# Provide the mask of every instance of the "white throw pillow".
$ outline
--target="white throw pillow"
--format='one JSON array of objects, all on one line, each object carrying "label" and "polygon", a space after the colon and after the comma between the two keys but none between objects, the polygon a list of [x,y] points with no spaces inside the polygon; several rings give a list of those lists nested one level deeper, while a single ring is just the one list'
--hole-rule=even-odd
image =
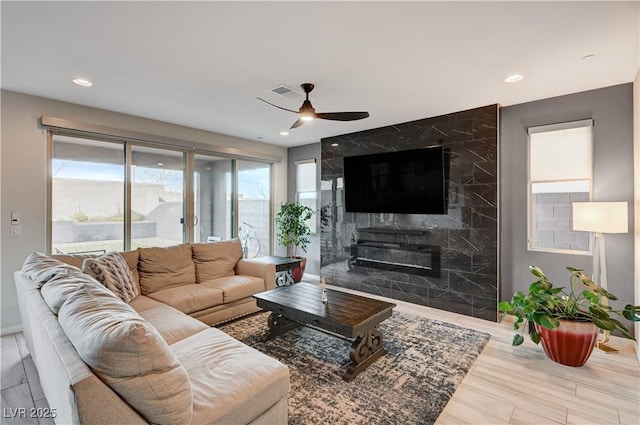
[{"label": "white throw pillow", "polygon": [[136,284],[132,273],[124,258],[118,252],[111,252],[95,258],[88,258],[83,261],[82,271],[94,278],[108,288],[122,300],[127,303],[131,302],[136,296],[140,295],[139,288]]},{"label": "white throw pillow", "polygon": [[191,423],[193,412],[192,388],[186,371],[177,360],[166,342],[154,327],[141,317],[129,306],[104,287],[82,283],[68,298],[59,311],[59,323],[82,359],[102,381],[110,387],[149,422],[154,424],[181,425]]}]

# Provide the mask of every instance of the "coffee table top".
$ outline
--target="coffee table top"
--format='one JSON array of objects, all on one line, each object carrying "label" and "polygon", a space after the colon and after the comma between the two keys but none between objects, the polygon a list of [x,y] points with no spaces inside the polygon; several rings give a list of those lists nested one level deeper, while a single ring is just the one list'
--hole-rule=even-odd
[{"label": "coffee table top", "polygon": [[327,289],[328,303],[322,303],[322,286],[303,283],[299,283],[291,286],[281,287],[253,295],[259,307],[279,313],[292,320],[307,324],[314,325],[329,331],[348,337],[353,338],[362,332],[378,324],[390,316],[396,304],[386,302],[345,292]]}]

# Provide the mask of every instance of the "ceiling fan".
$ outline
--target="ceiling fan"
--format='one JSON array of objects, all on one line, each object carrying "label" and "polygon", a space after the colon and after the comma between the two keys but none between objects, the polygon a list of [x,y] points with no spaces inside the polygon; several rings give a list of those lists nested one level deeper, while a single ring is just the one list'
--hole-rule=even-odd
[{"label": "ceiling fan", "polygon": [[297,111],[278,106],[259,97],[257,99],[277,108],[298,114],[299,118],[294,122],[290,129],[296,128],[302,125],[306,121],[310,121],[316,118],[321,119],[341,121],[353,121],[363,119],[369,117],[369,112],[316,112],[309,100],[309,94],[314,88],[314,84],[310,83],[305,83],[300,86],[305,91],[306,98],[299,110]]}]

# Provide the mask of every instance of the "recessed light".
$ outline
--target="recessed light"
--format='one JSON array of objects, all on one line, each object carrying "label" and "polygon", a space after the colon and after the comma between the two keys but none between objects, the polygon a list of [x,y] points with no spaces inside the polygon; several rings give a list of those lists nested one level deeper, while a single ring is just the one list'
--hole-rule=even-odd
[{"label": "recessed light", "polygon": [[334,147],[336,147],[340,145],[337,143],[332,143],[331,146]]},{"label": "recessed light", "polygon": [[163,166],[166,165],[162,162],[158,162],[157,165],[159,166]]},{"label": "recessed light", "polygon": [[72,80],[74,84],[79,85],[85,87],[90,87],[94,84],[90,81],[85,79],[77,78]]},{"label": "recessed light", "polygon": [[521,81],[524,77],[523,75],[519,74],[512,74],[514,75],[510,75],[504,79],[505,82],[510,83]]},{"label": "recessed light", "polygon": [[287,131],[281,131],[279,134],[282,136],[288,136],[290,133]]}]

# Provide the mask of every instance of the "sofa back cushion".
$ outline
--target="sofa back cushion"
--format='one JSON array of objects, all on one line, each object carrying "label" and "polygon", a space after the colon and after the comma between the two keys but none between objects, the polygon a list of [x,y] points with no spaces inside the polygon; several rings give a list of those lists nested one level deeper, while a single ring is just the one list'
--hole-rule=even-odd
[{"label": "sofa back cushion", "polygon": [[191,248],[190,244],[186,243],[184,244],[162,248],[139,248],[139,257],[138,268],[140,275],[140,280],[141,294],[146,295],[164,289],[195,283],[196,280],[194,263],[192,259]]},{"label": "sofa back cushion", "polygon": [[73,274],[74,275],[63,274],[56,276],[43,285],[41,289],[41,294],[45,302],[54,314],[58,315],[60,309],[69,296],[76,291],[81,284],[96,285],[100,286],[101,284],[89,275],[83,273]]},{"label": "sofa back cushion", "polygon": [[231,276],[235,274],[234,269],[237,263],[243,256],[241,243],[239,238],[211,243],[197,243],[192,245],[193,257],[196,270],[196,283],[199,283],[220,277]]},{"label": "sofa back cushion", "polygon": [[39,288],[54,277],[58,275],[66,275],[82,273],[79,268],[65,263],[38,252],[32,252],[25,261],[22,268],[22,272],[33,281],[37,284]]},{"label": "sofa back cushion", "polygon": [[151,324],[143,319],[129,306],[104,287],[98,285],[82,284],[68,298],[59,311],[59,323],[80,356],[99,378],[109,386],[150,423],[159,424],[191,424],[193,410],[192,391],[189,379],[185,369],[176,359],[168,345]]},{"label": "sofa back cushion", "polygon": [[84,259],[90,258],[94,258],[98,255],[94,254],[51,254],[50,257],[54,259],[58,260],[70,265],[77,267],[81,269]]},{"label": "sofa back cushion", "polygon": [[136,283],[127,263],[122,255],[116,252],[112,252],[95,258],[90,258],[83,261],[82,271],[96,279],[126,303],[130,302],[140,294],[140,288]]}]

